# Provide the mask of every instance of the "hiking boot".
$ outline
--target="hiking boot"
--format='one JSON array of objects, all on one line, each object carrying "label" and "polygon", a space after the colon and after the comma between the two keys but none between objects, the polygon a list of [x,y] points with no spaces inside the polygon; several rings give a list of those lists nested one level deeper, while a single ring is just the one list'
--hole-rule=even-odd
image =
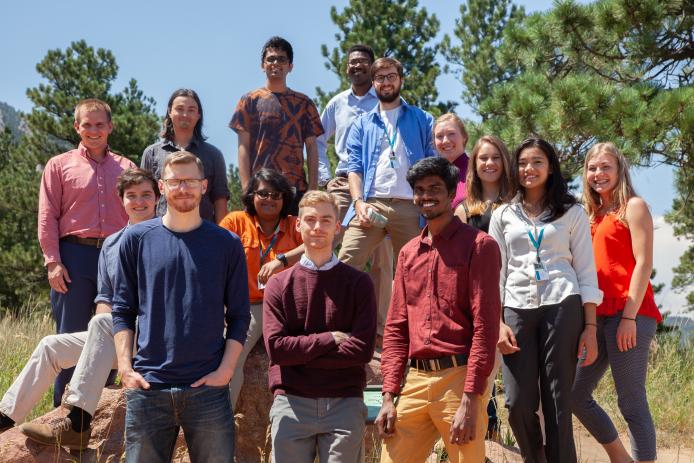
[{"label": "hiking boot", "polygon": [[89,427],[82,432],[78,432],[74,430],[70,419],[66,417],[50,424],[29,423],[25,423],[20,426],[20,431],[29,438],[42,444],[49,445],[56,445],[70,449],[81,450],[88,448],[91,431]]},{"label": "hiking boot", "polygon": [[15,422],[10,418],[6,415],[4,413],[0,412],[0,434],[7,430],[12,428],[13,427],[14,427]]}]

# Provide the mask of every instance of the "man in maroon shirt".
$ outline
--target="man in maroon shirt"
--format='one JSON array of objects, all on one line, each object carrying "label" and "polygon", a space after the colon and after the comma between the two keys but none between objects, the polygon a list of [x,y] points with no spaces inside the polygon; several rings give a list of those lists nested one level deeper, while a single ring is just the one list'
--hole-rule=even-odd
[{"label": "man in maroon shirt", "polygon": [[373,285],[367,274],[339,261],[333,253],[333,239],[340,227],[337,217],[337,202],[328,192],[310,191],[300,201],[298,227],[306,249],[299,264],[270,278],[264,291],[263,310],[263,332],[267,351],[270,358],[269,383],[275,397],[270,411],[273,463],[313,462],[317,451],[321,463],[337,461],[348,463],[356,463],[360,460],[367,409],[363,402],[363,391],[366,385],[365,364],[369,362],[373,354],[376,330],[376,306]]},{"label": "man in maroon shirt", "polygon": [[[384,439],[380,462],[415,463],[423,462],[440,435],[444,439],[450,462],[485,462],[486,407],[489,393],[489,378],[494,362],[501,308],[499,288],[500,266],[500,252],[497,244],[490,236],[463,223],[453,215],[451,203],[456,191],[459,170],[442,157],[429,157],[418,162],[407,172],[407,180],[413,189],[414,202],[428,223],[421,234],[403,247],[398,258],[391,305],[385,327],[381,369],[383,377],[383,404],[376,421],[379,432]],[[402,390],[401,385],[408,365],[410,369]],[[396,408],[395,399],[398,395],[399,401]]]}]

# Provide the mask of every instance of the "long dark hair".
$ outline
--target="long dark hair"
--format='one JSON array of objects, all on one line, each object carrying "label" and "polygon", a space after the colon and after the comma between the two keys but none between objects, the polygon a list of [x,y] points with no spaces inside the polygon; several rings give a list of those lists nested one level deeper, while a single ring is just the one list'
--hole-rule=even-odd
[{"label": "long dark hair", "polygon": [[182,88],[175,91],[171,96],[168,102],[166,115],[164,120],[163,127],[161,134],[162,138],[169,141],[173,141],[175,136],[174,133],[174,129],[170,114],[175,98],[182,96],[193,98],[197,104],[200,117],[194,129],[194,138],[200,140],[204,140],[207,138],[202,134],[203,118],[203,108],[199,96],[194,90]]},{"label": "long dark hair", "polygon": [[[536,136],[531,136],[522,142],[516,149],[514,153],[514,171],[517,184],[520,185],[518,174],[518,162],[521,152],[529,148],[538,148],[544,153],[548,160],[551,172],[545,185],[545,191],[543,208],[549,209],[549,216],[548,221],[551,222],[562,217],[567,210],[573,205],[577,203],[577,199],[569,193],[568,184],[562,174],[558,156],[553,146],[548,142]],[[523,198],[525,194],[525,189],[521,186],[519,186],[519,193]]]},{"label": "long dark hair", "polygon": [[282,174],[275,170],[267,168],[261,168],[252,176],[242,197],[242,202],[247,213],[252,216],[256,216],[257,212],[253,203],[254,193],[261,180],[268,184],[274,189],[282,193],[283,204],[280,213],[280,218],[287,217],[294,198],[294,190]]}]

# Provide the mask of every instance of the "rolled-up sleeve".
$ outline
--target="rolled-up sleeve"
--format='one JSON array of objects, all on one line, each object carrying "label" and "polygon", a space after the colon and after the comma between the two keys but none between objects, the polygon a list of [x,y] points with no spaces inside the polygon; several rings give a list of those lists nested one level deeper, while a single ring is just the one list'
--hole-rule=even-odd
[{"label": "rolled-up sleeve", "polygon": [[603,298],[603,293],[598,286],[597,275],[591,238],[589,221],[585,212],[581,207],[576,205],[572,207],[571,213],[573,214],[570,235],[570,246],[572,258],[572,265],[576,274],[579,286],[581,298],[583,303],[593,303],[600,305]]},{"label": "rolled-up sleeve", "polygon": [[353,122],[349,132],[346,144],[346,148],[348,155],[348,172],[354,172],[363,175],[364,173],[364,169],[363,165],[364,159],[362,146],[363,140],[363,134],[364,128],[363,126],[364,116],[363,116]]}]

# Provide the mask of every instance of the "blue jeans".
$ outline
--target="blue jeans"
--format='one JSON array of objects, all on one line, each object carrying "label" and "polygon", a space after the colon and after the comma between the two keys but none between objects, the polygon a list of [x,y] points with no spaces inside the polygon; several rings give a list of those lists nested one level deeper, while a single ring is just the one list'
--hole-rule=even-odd
[{"label": "blue jeans", "polygon": [[234,462],[234,420],[230,402],[228,386],[220,387],[201,386],[197,388],[185,387],[169,387],[157,390],[126,389],[126,406],[125,435],[126,463],[168,463],[172,458],[179,429],[182,427],[192,463],[221,463]]}]

